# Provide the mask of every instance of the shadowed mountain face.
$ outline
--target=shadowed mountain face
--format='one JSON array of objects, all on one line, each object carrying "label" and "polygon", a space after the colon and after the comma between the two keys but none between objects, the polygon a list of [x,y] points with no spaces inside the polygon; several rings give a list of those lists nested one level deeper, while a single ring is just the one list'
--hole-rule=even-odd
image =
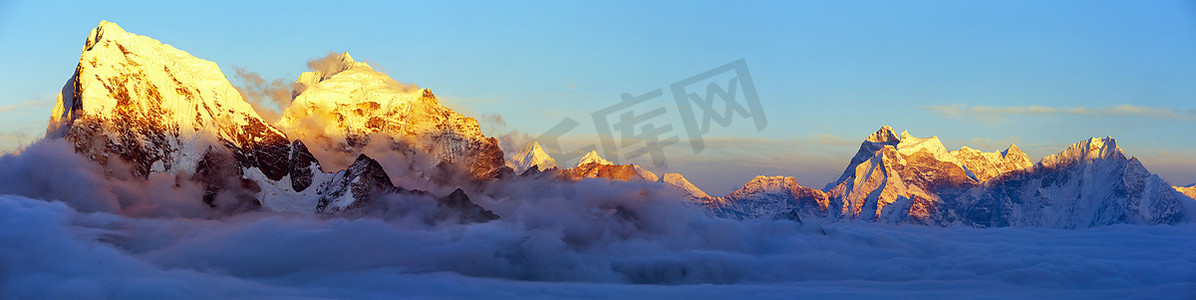
[{"label": "shadowed mountain face", "polygon": [[[946,151],[936,137],[917,138],[905,133],[899,135],[886,126],[865,139],[841,177],[827,186],[825,197],[821,196],[812,189],[801,187],[794,182],[778,185],[785,188],[759,189],[759,178],[750,182],[741,190],[724,197],[712,197],[700,202],[714,215],[736,218],[758,218],[784,214],[827,215],[830,219],[943,225],[959,224],[980,227],[1008,227],[1081,228],[1117,224],[1169,224],[1181,221],[1184,216],[1184,193],[1196,189],[1173,187],[1144,168],[1136,158],[1127,157],[1112,138],[1096,138],[1075,143],[1063,151],[1032,165],[1015,144],[1001,152],[986,153],[965,147],[958,151]],[[753,190],[766,190],[771,192],[744,193]],[[819,201],[827,201],[825,206],[813,205]]]},{"label": "shadowed mountain face", "polygon": [[1127,158],[1112,138],[1094,138],[1073,144],[1065,151],[1045,158],[1033,167],[1003,174],[961,196],[956,202],[965,213],[963,223],[979,227],[1000,226],[1012,226],[1066,228],[1079,228],[1122,223],[1137,224],[1165,224],[1179,222],[1183,217],[1183,196],[1158,176],[1150,173],[1136,158]]},{"label": "shadowed mountain face", "polygon": [[[271,211],[332,212],[355,209],[382,195],[402,192],[375,160],[361,154],[343,171],[326,173],[307,143],[293,139],[258,115],[229,82],[215,64],[147,37],[128,33],[114,23],[103,22],[88,35],[77,68],[61,91],[45,136],[49,139],[63,139],[75,146],[75,151],[104,167],[109,176],[146,179],[151,173],[179,174],[201,183],[205,191],[202,201],[224,212],[264,208]],[[370,85],[374,78],[340,77],[353,68],[316,80],[304,77],[299,81],[313,84],[306,91],[323,97],[305,97],[304,104],[318,98],[330,103],[337,113],[360,117],[364,127],[341,126],[336,129],[350,139],[382,131],[410,142],[404,147],[428,151],[445,166],[459,166],[473,179],[486,180],[496,174],[503,161],[495,140],[482,135],[475,122],[438,105],[429,91],[421,89],[412,100],[420,106],[417,110],[402,106],[410,103],[373,103],[368,97],[350,105],[374,104],[388,107],[367,107],[345,112],[342,99],[333,96],[342,84],[351,84],[356,79]],[[385,122],[377,123],[378,115],[403,111],[408,115],[386,115]]]}]

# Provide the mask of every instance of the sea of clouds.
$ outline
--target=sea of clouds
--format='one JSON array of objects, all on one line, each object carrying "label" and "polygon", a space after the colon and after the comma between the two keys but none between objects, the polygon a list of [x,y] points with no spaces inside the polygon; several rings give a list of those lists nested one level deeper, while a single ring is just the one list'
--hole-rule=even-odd
[{"label": "sea of clouds", "polygon": [[146,180],[113,178],[62,142],[41,141],[16,154],[0,155],[0,299],[203,299],[226,298],[391,298],[396,296],[442,298],[713,298],[806,297],[867,298],[1066,298],[1195,299],[1196,287],[1196,223],[1150,226],[1121,225],[1075,230],[1004,228],[937,227],[846,222],[824,224],[812,218],[803,223],[786,220],[731,221],[707,217],[699,208],[685,206],[672,191],[650,183],[618,183],[597,179],[564,184],[522,178],[490,186],[473,200],[502,216],[502,220],[468,225],[434,220],[434,201],[392,196],[382,199],[386,211],[357,218],[259,212],[230,214],[213,212],[201,203],[198,185],[172,176],[155,175]]}]

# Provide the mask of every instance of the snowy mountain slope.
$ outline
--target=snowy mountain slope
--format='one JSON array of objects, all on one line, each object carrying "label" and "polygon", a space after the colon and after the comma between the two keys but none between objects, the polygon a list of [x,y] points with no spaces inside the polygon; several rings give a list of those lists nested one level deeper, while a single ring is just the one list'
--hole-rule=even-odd
[{"label": "snowy mountain slope", "polygon": [[979,181],[986,181],[1003,173],[1015,170],[1027,168],[1033,165],[1033,163],[1028,156],[1021,151],[1016,145],[1011,145],[1006,150],[999,152],[984,152],[964,146],[960,150],[949,152],[961,164]]},{"label": "snowy mountain slope", "polygon": [[1017,226],[1022,227],[1079,228],[1122,223],[1139,224],[1175,223],[1184,218],[1183,193],[1196,189],[1172,187],[1156,175],[1152,174],[1135,158],[1127,157],[1112,138],[1094,138],[1076,143],[1059,153],[1049,156],[1034,164],[1013,144],[1006,151],[987,153],[965,147],[958,151],[947,152],[937,138],[916,138],[904,131],[900,136],[886,125],[865,139],[842,176],[827,186],[825,197],[803,189],[788,178],[759,177],[728,196],[709,199],[704,205],[715,215],[736,219],[768,217],[790,212],[817,215],[827,214],[831,219],[946,225],[960,224],[981,227]]},{"label": "snowy mountain slope", "polygon": [[620,165],[616,165],[604,159],[593,150],[584,156],[575,167],[563,170],[557,174],[562,179],[577,181],[586,178],[603,178],[620,181],[640,181],[655,182],[660,179],[656,174],[648,170],[633,164]]},{"label": "snowy mountain slope", "polygon": [[[414,151],[426,154],[439,161],[462,170],[477,180],[493,179],[504,165],[502,152],[498,147],[497,140],[483,135],[477,121],[441,106],[431,91],[401,84],[388,76],[373,69],[367,64],[355,62],[348,53],[342,53],[333,63],[315,71],[303,73],[295,84],[297,95],[277,125],[292,138],[302,140],[310,146],[331,149],[329,156],[320,158],[334,168],[364,152],[366,145],[376,138],[385,138],[381,142],[392,150],[401,152]],[[414,170],[422,172],[431,172],[427,170]]]},{"label": "snowy mountain slope", "polygon": [[328,206],[340,210],[396,190],[375,160],[362,156],[345,171],[327,173],[322,171],[321,164],[302,141],[293,141],[260,117],[227,80],[215,63],[197,58],[148,37],[128,33],[115,24],[104,21],[91,31],[85,44],[76,70],[62,90],[47,129],[46,139],[64,139],[74,145],[76,152],[105,167],[110,176],[144,178],[153,173],[169,173],[187,176],[203,185],[203,201],[218,209],[228,211],[251,210],[261,207],[273,211],[314,212]]},{"label": "snowy mountain slope", "polygon": [[709,199],[704,206],[715,216],[734,219],[745,219],[770,218],[791,210],[818,215],[826,215],[828,208],[828,199],[827,194],[819,190],[802,186],[798,184],[795,178],[782,176],[757,176],[740,188],[726,196]]},{"label": "snowy mountain slope", "polygon": [[[300,178],[309,176],[303,165],[293,165],[292,157],[310,156],[310,153],[297,153],[283,133],[266,123],[227,80],[214,63],[193,57],[187,53],[147,37],[128,33],[115,24],[103,20],[88,36],[75,71],[61,92],[47,128],[47,139],[66,139],[74,145],[77,152],[106,167],[109,173],[145,178],[151,173],[170,173],[191,174],[205,185],[205,203],[215,206],[222,190],[261,190],[261,182],[246,182],[232,179],[241,178],[247,173],[259,173],[264,180],[278,182],[289,176]],[[226,207],[251,208],[261,204],[250,194],[238,192],[225,195],[234,198],[221,201]]]},{"label": "snowy mountain slope", "polygon": [[1186,187],[1177,187],[1179,186],[1174,187],[1175,190],[1186,196],[1195,200],[1196,200],[1196,184]]},{"label": "snowy mountain slope", "polygon": [[[103,22],[89,34],[75,71],[61,91],[45,137],[70,141],[78,152],[105,167],[109,175],[144,179],[151,173],[175,173],[204,184],[204,202],[223,210],[257,209],[302,212],[345,212],[368,206],[384,195],[425,193],[397,187],[378,161],[362,153],[371,140],[386,142],[384,152],[421,153],[442,167],[460,168],[473,179],[487,180],[505,169],[496,141],[483,135],[475,121],[444,108],[428,90],[405,86],[344,54],[333,63],[301,75],[296,84],[296,105],[288,109],[281,129],[264,122],[241,97],[214,64],[149,38],[129,33],[112,23]],[[1137,224],[1175,223],[1186,217],[1184,208],[1196,187],[1173,187],[1122,152],[1113,138],[1095,138],[1077,143],[1034,164],[1014,144],[1004,151],[988,153],[966,147],[948,152],[938,137],[920,138],[885,126],[865,139],[841,176],[821,190],[802,187],[791,177],[758,177],[725,197],[711,197],[675,173],[662,177],[636,165],[615,165],[591,151],[575,167],[562,170],[550,166],[556,163],[533,144],[511,164],[526,170],[551,170],[535,175],[560,179],[606,178],[612,180],[658,182],[677,190],[721,216],[738,219],[767,217],[789,212],[827,216],[832,219],[948,225],[1078,228],[1124,223]],[[440,206],[458,209],[470,220],[490,218],[480,206],[460,204],[468,199],[463,190],[440,199]],[[329,166],[312,150],[318,147],[354,157],[338,172],[324,172]]]},{"label": "snowy mountain slope", "polygon": [[102,163],[107,161],[97,158],[113,156],[131,164],[133,175],[146,176],[149,172],[180,171],[192,173],[208,148],[228,146],[246,154],[248,165],[259,168],[271,178],[281,178],[287,169],[271,165],[272,161],[285,157],[289,142],[282,133],[270,126],[254,112],[219,70],[215,63],[192,57],[187,53],[147,37],[126,32],[116,24],[104,21],[89,34],[75,72],[60,94],[47,129],[47,138],[65,138],[75,144],[80,151]]},{"label": "snowy mountain slope", "polygon": [[658,181],[686,196],[691,203],[704,203],[708,199],[712,198],[711,196],[694,185],[690,182],[680,173],[664,173]]},{"label": "snowy mountain slope", "polygon": [[936,135],[929,138],[918,138],[913,136],[906,131],[903,130],[899,138],[899,142],[896,146],[898,153],[904,156],[910,156],[916,153],[925,151],[931,155],[937,160],[959,164],[957,158],[948,152]]},{"label": "snowy mountain slope", "polygon": [[833,218],[858,219],[871,221],[929,223],[940,223],[953,218],[950,213],[939,209],[943,200],[939,194],[968,188],[976,184],[975,180],[964,170],[935,137],[926,139],[914,138],[907,133],[903,133],[904,139],[898,138],[890,126],[884,126],[865,140],[840,179],[828,185],[829,206],[828,211]]},{"label": "snowy mountain slope", "polygon": [[557,162],[543,150],[538,142],[533,142],[519,152],[515,154],[508,160],[507,165],[513,170],[515,174],[522,174],[533,166],[542,171],[557,167]]},{"label": "snowy mountain slope", "polygon": [[1077,142],[1062,152],[1047,157],[1031,168],[1004,174],[965,194],[957,201],[964,213],[963,224],[982,227],[1003,226],[1064,228],[1081,228],[1123,223],[1138,224],[1176,223],[1183,218],[1183,206],[1181,194],[1159,177],[1151,173],[1135,158],[1127,158],[1114,139],[1107,137]]},{"label": "snowy mountain slope", "polygon": [[591,163],[596,163],[602,165],[614,165],[610,161],[603,159],[596,151],[592,150],[584,155],[579,161],[576,166],[582,166]]}]

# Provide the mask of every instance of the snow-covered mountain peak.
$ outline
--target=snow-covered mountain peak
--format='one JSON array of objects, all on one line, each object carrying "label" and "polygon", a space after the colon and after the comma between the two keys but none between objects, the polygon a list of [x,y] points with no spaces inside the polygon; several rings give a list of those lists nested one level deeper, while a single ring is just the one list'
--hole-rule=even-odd
[{"label": "snow-covered mountain peak", "polygon": [[893,129],[889,125],[885,125],[876,132],[866,138],[866,142],[881,143],[895,143],[900,140]]},{"label": "snow-covered mountain peak", "polygon": [[[495,139],[484,136],[477,121],[440,105],[430,90],[402,83],[361,63],[356,62],[346,53],[314,61],[311,65],[315,71],[304,73],[296,82],[296,96],[277,124],[290,138],[304,140],[309,146],[336,150],[317,154],[325,167],[336,169],[346,167],[356,155],[362,153],[372,140],[380,138],[394,150],[406,151],[419,150],[442,162],[465,169],[474,179],[492,178],[505,162]],[[439,172],[428,167],[420,172]]]},{"label": "snow-covered mountain peak", "polygon": [[948,152],[937,136],[932,136],[929,138],[919,138],[911,136],[907,131],[903,131],[900,141],[897,146],[898,152],[907,156],[912,155],[918,152],[925,151],[929,153],[937,159],[941,161],[957,163],[956,158]]},{"label": "snow-covered mountain peak", "polygon": [[[863,142],[840,178],[822,191],[799,187],[792,178],[759,176],[729,195],[710,199],[702,204],[713,215],[739,219],[769,217],[787,213],[827,215],[834,219],[853,219],[869,221],[947,225],[962,224],[983,227],[1021,226],[1063,228],[1079,228],[1122,223],[1139,224],[1168,224],[1178,222],[1184,215],[1187,198],[1196,196],[1196,188],[1174,187],[1150,172],[1135,158],[1126,158],[1112,138],[1095,138],[1080,142],[1036,165],[1014,144],[1000,152],[986,152],[964,146],[943,156],[938,138],[917,138],[904,131],[898,139],[887,126]],[[1078,165],[1075,161],[1096,161]]]},{"label": "snow-covered mountain peak", "polygon": [[361,62],[356,62],[348,52],[344,52],[334,57],[331,56],[309,63],[309,65],[314,71],[303,72],[296,81],[292,97],[296,97],[301,94],[308,88],[326,80],[336,75],[349,70],[353,70],[363,73],[363,77],[385,75],[374,71],[368,64]]},{"label": "snow-covered mountain peak", "polygon": [[697,198],[708,198],[711,196],[687,180],[681,173],[666,173],[661,176],[659,181],[675,188],[682,192],[687,196]]},{"label": "snow-covered mountain peak", "polygon": [[1042,164],[1047,167],[1076,162],[1086,162],[1096,160],[1125,160],[1127,158],[1123,151],[1118,147],[1116,141],[1110,137],[1100,138],[1094,137],[1087,140],[1081,141],[1074,143],[1062,152],[1048,156],[1042,160]]},{"label": "snow-covered mountain peak", "polygon": [[[289,147],[285,136],[262,119],[231,85],[215,63],[194,57],[185,52],[151,38],[126,32],[114,23],[102,21],[89,35],[75,72],[61,91],[46,132],[49,138],[67,138],[90,157],[118,156],[128,162],[136,165],[134,173],[139,175],[174,170],[196,172],[196,165],[210,147],[223,147],[224,143],[251,151],[262,150],[253,145],[268,144],[277,149]],[[272,176],[280,176],[281,172],[270,172]]]},{"label": "snow-covered mountain peak", "polygon": [[521,174],[535,165],[539,170],[543,171],[557,166],[557,162],[544,151],[538,142],[534,141],[519,152],[512,156],[507,165],[517,174]]},{"label": "snow-covered mountain peak", "polygon": [[1003,158],[1012,154],[1016,156],[1026,156],[1016,144],[1010,144],[1010,146],[1005,150],[1000,152]]},{"label": "snow-covered mountain peak", "polygon": [[84,50],[91,48],[94,45],[106,38],[113,39],[119,39],[124,37],[129,34],[117,24],[102,19],[97,27],[92,29],[84,46]]},{"label": "snow-covered mountain peak", "polygon": [[828,201],[827,194],[819,190],[801,186],[797,182],[795,178],[786,176],[757,176],[740,188],[724,197],[711,198],[703,205],[719,216],[740,219],[748,219],[766,217],[772,217],[781,212],[797,210],[819,214],[825,214],[828,207]]},{"label": "snow-covered mountain peak", "polygon": [[592,150],[584,155],[579,161],[577,166],[582,166],[591,163],[596,163],[602,165],[615,165],[610,161],[603,159],[596,151]]},{"label": "snow-covered mountain peak", "polygon": [[957,163],[963,166],[974,179],[978,181],[985,181],[1008,171],[1027,168],[1034,164],[1016,145],[1012,145],[1004,151],[996,152],[985,152],[965,146],[959,150],[950,152],[951,155],[957,159]]},{"label": "snow-covered mountain peak", "polygon": [[799,185],[794,177],[782,176],[761,176],[763,175],[755,177],[738,190],[732,193],[758,193],[762,192],[769,193],[775,193],[784,192],[794,186]]}]

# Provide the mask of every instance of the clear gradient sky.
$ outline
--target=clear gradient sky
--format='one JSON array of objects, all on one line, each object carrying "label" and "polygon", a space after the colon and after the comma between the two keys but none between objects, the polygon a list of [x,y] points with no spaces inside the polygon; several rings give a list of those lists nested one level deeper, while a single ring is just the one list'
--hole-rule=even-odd
[{"label": "clear gradient sky", "polygon": [[590,113],[615,104],[622,93],[642,94],[737,59],[745,58],[769,122],[761,132],[741,118],[707,136],[709,150],[696,155],[682,144],[668,147],[669,170],[681,172],[712,194],[726,194],[757,174],[795,176],[804,186],[821,187],[841,173],[863,138],[886,124],[919,136],[938,135],[950,150],[964,145],[995,152],[1015,142],[1035,160],[1093,136],[1113,136],[1128,154],[1139,157],[1151,170],[1180,186],[1196,181],[1196,1],[980,1],[720,2],[694,1],[653,3],[568,1],[500,3],[482,2],[362,2],[156,1],[109,3],[113,1],[56,2],[0,0],[0,150],[11,151],[42,136],[56,93],[72,73],[87,33],[101,20],[109,20],[136,34],[146,35],[219,64],[231,80],[236,65],[270,78],[295,79],[310,59],[344,50],[401,81],[433,89],[444,105],[482,120],[487,135],[543,133],[565,116],[582,122],[570,139],[594,142]]}]

